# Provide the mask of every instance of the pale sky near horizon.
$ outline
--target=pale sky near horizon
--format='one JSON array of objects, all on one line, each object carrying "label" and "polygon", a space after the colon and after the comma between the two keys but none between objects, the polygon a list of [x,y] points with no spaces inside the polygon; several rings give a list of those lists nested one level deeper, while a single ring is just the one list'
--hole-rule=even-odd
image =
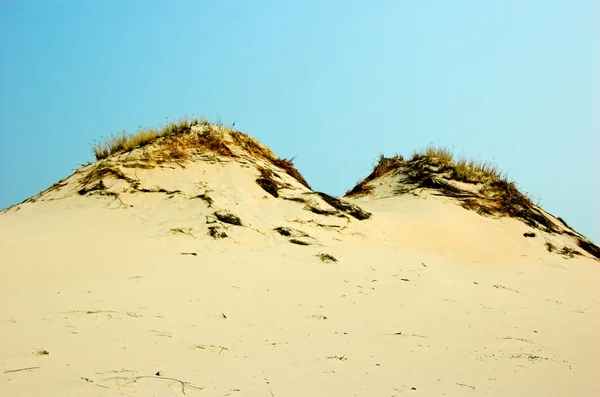
[{"label": "pale sky near horizon", "polygon": [[224,120],[269,146],[280,157],[295,157],[295,164],[314,189],[339,196],[368,174],[378,153],[406,155],[430,143],[451,147],[458,154],[495,163],[548,211],[562,218],[596,243],[600,243],[599,189],[600,109],[600,4],[597,0],[553,1],[408,0],[404,1],[94,1],[14,1],[0,0],[0,208],[5,208],[43,190],[93,158],[89,143],[124,129],[134,131],[137,126],[153,126],[189,113]]}]

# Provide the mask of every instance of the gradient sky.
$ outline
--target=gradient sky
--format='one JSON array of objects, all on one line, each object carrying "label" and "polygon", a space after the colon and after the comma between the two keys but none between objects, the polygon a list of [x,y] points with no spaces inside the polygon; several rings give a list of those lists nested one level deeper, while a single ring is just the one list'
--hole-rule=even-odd
[{"label": "gradient sky", "polygon": [[43,190],[93,158],[89,143],[121,130],[154,125],[191,113],[222,121],[261,140],[281,157],[296,156],[295,163],[314,189],[340,196],[367,175],[379,153],[406,155],[430,143],[452,147],[456,153],[494,162],[545,208],[599,244],[600,60],[600,4],[599,0],[455,1],[438,0],[388,1],[249,1],[50,1],[0,1],[0,207],[7,207]]}]

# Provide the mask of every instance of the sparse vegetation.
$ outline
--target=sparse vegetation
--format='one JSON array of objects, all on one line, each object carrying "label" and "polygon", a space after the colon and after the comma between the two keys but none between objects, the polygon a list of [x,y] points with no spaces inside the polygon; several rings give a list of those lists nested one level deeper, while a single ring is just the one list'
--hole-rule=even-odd
[{"label": "sparse vegetation", "polygon": [[[373,189],[366,183],[376,178],[392,172],[403,173],[403,179],[396,192],[398,194],[408,193],[418,189],[427,188],[437,192],[436,194],[452,197],[458,200],[465,209],[473,210],[483,215],[510,216],[524,221],[528,226],[550,232],[558,232],[556,225],[539,210],[527,196],[521,193],[511,181],[494,166],[489,163],[479,162],[471,160],[461,159],[455,162],[452,154],[447,148],[431,146],[423,150],[415,152],[412,156],[410,161],[404,161],[401,156],[386,158],[381,155],[371,174],[352,189],[346,193],[346,197],[355,197],[367,194]],[[477,185],[472,189],[460,186],[460,182]]]},{"label": "sparse vegetation", "polygon": [[577,255],[581,255],[582,254],[578,251],[566,246],[565,246],[561,249],[560,254],[569,258],[572,258]]},{"label": "sparse vegetation", "polygon": [[293,162],[293,158],[289,159],[272,158],[271,161],[274,165],[284,170],[286,173],[294,178],[303,185],[309,189],[311,188],[307,181],[303,177],[300,173],[295,167]]},{"label": "sparse vegetation", "polygon": [[379,159],[376,163],[371,174],[361,181],[353,188],[346,193],[345,196],[350,197],[356,197],[366,195],[372,192],[372,187],[367,184],[369,182],[399,168],[401,166],[405,164],[404,159],[400,154],[390,158],[386,158],[383,154],[380,154]]},{"label": "sparse vegetation", "polygon": [[316,193],[327,203],[338,210],[347,213],[355,218],[359,220],[364,220],[370,218],[372,214],[368,212],[363,210],[359,207],[353,204],[344,201],[321,192]]},{"label": "sparse vegetation", "polygon": [[88,193],[97,194],[103,196],[112,197],[113,201],[107,205],[107,206],[113,203],[118,200],[119,204],[118,209],[122,206],[129,207],[133,206],[127,204],[122,201],[118,193],[106,190],[101,180],[98,185],[88,190],[83,189],[79,191],[79,194],[84,195]]},{"label": "sparse vegetation", "polygon": [[565,220],[560,217],[557,217],[557,220],[560,221],[563,225],[569,229],[573,229],[572,228]]},{"label": "sparse vegetation", "polygon": [[183,234],[188,235],[192,237],[194,237],[193,229],[191,228],[187,228],[175,228],[171,229],[171,233],[174,234]]},{"label": "sparse vegetation", "polygon": [[307,188],[311,189],[309,185],[300,173],[294,166],[293,162],[293,158],[289,159],[282,159],[275,156],[271,150],[246,134],[238,131],[231,131],[231,135],[236,143],[250,154],[258,158],[264,159],[283,170]]},{"label": "sparse vegetation", "polygon": [[228,236],[225,231],[221,230],[221,226],[219,225],[215,225],[213,226],[209,226],[209,228],[208,235],[209,235],[215,239],[220,239],[227,238]]},{"label": "sparse vegetation", "polygon": [[131,184],[137,185],[137,181],[133,179],[128,177],[117,167],[107,163],[100,163],[95,166],[83,177],[79,181],[80,185],[85,188],[91,184],[98,181],[102,182],[103,179],[107,177],[112,177],[118,180],[123,180]]},{"label": "sparse vegetation", "polygon": [[308,234],[304,232],[297,229],[286,227],[278,227],[273,230],[277,231],[280,235],[288,237],[308,237]]},{"label": "sparse vegetation", "polygon": [[[293,159],[284,159],[276,157],[271,150],[246,134],[226,128],[219,120],[212,125],[206,119],[185,117],[177,121],[169,123],[161,128],[141,128],[135,133],[122,132],[112,135],[100,142],[92,143],[92,149],[97,161],[105,159],[112,155],[128,152],[138,148],[142,148],[161,140],[161,150],[151,155],[147,154],[142,162],[136,161],[130,162],[129,166],[136,168],[151,168],[150,163],[175,162],[180,163],[188,159],[192,150],[209,151],[215,154],[226,157],[238,157],[227,144],[224,138],[224,133],[228,132],[235,144],[248,153],[260,159],[266,160],[294,178],[303,185],[310,189],[309,185],[300,173],[294,166]],[[191,127],[197,127],[193,133]]]},{"label": "sparse vegetation", "polygon": [[339,211],[335,210],[329,210],[323,209],[318,207],[313,204],[306,204],[305,209],[319,215],[332,216],[338,215],[342,214]]},{"label": "sparse vegetation", "polygon": [[585,239],[579,238],[577,240],[577,245],[584,250],[595,257],[596,259],[600,259],[600,247],[597,246],[590,241]]},{"label": "sparse vegetation", "polygon": [[129,184],[133,189],[139,189],[139,181],[133,179],[127,176],[117,167],[107,163],[100,163],[95,166],[83,177],[79,181],[80,188],[77,193],[81,195],[94,194],[111,197],[115,200],[119,200],[120,204],[119,206],[124,205],[118,193],[109,190],[104,181],[105,178],[111,177],[117,180],[122,180]]},{"label": "sparse vegetation", "polygon": [[292,243],[298,245],[307,246],[311,244],[305,241],[293,238],[289,240],[291,244]]},{"label": "sparse vegetation", "polygon": [[[244,133],[227,128],[220,122],[213,124],[201,118],[184,118],[160,128],[140,129],[135,133],[120,132],[92,146],[96,159],[102,161],[75,172],[79,174],[77,192],[81,195],[100,195],[113,197],[118,204],[121,192],[152,192],[165,193],[171,197],[175,194],[182,194],[180,190],[151,189],[141,188],[139,179],[131,177],[135,170],[128,170],[123,167],[149,169],[164,162],[183,164],[187,160],[193,159],[195,154],[208,151],[219,156],[234,158],[245,158],[247,154],[262,161],[254,162],[260,174],[255,182],[273,197],[280,197],[280,190],[291,185],[284,182],[290,178],[282,174],[281,170],[309,189],[309,185],[294,167],[292,159],[278,159],[270,149]],[[561,217],[556,220],[538,208],[527,195],[520,192],[512,181],[493,164],[462,158],[456,159],[448,148],[431,146],[412,154],[409,161],[399,154],[389,158],[380,155],[371,174],[346,193],[346,197],[357,197],[368,194],[374,189],[369,182],[386,175],[401,173],[400,182],[395,190],[396,194],[413,193],[418,189],[429,189],[431,194],[448,196],[457,200],[463,208],[488,216],[506,216],[519,219],[532,228],[551,233],[566,234],[574,238],[581,251],[566,247],[559,249],[549,242],[545,243],[548,251],[571,257],[585,251],[600,260],[600,248],[576,232]],[[305,209],[317,214],[349,218],[345,213],[359,220],[368,219],[372,214],[344,200],[319,192],[304,192],[304,197],[282,197],[305,204]],[[211,217],[224,223],[242,226],[240,218],[227,211],[216,211]],[[68,183],[62,180],[39,194],[23,202],[33,202],[45,193],[54,190],[59,190]],[[330,207],[321,208],[313,201],[305,198],[317,193]],[[217,239],[228,235],[216,226],[210,226],[209,234]],[[143,148],[134,155],[114,161],[110,156],[125,153],[139,148]],[[206,193],[191,197],[203,199],[210,208],[214,202]],[[288,228],[277,228],[280,234],[290,237],[306,237],[299,234],[289,234]],[[310,243],[291,238],[292,243],[306,245]],[[524,237],[536,237],[535,232],[524,233]],[[121,189],[124,181],[131,189]]]},{"label": "sparse vegetation", "polygon": [[278,227],[273,230],[277,231],[280,235],[285,236],[291,236],[292,234],[292,229],[287,227]]},{"label": "sparse vegetation", "polygon": [[419,160],[425,158],[434,158],[438,159],[441,163],[446,164],[451,164],[453,161],[453,155],[451,151],[447,147],[443,147],[431,145],[422,150],[415,150],[412,155],[411,158],[412,161]]},{"label": "sparse vegetation", "polygon": [[307,203],[307,200],[301,197],[283,197],[284,200],[292,201],[300,203]]},{"label": "sparse vegetation", "polygon": [[197,198],[201,199],[206,202],[206,203],[209,208],[213,206],[214,200],[209,196],[205,193],[203,194],[202,194],[192,197],[192,199],[196,199]]},{"label": "sparse vegetation", "polygon": [[256,183],[264,190],[276,198],[279,197],[278,191],[280,187],[280,183],[276,182],[274,178],[274,173],[269,169],[263,167],[259,167],[259,172],[260,170],[261,176],[256,179]]},{"label": "sparse vegetation", "polygon": [[548,241],[545,242],[545,243],[547,251],[553,253],[557,253],[566,257],[567,258],[573,258],[574,256],[578,256],[582,254],[578,251],[573,249],[565,245],[562,249],[558,250],[558,249],[555,245]]},{"label": "sparse vegetation", "polygon": [[114,134],[105,139],[101,142],[92,144],[92,149],[97,160],[103,159],[117,153],[126,152],[149,144],[162,137],[171,136],[176,136],[190,131],[192,126],[201,125],[209,127],[210,125],[206,120],[195,118],[189,118],[185,117],[178,121],[169,123],[160,129],[150,128],[141,128],[135,133],[129,133],[125,131]]},{"label": "sparse vegetation", "polygon": [[151,193],[163,193],[167,194],[169,198],[170,198],[177,194],[181,194],[183,193],[179,190],[167,190],[163,188],[150,188],[152,189],[142,188],[137,187],[134,189],[138,191],[138,192]]},{"label": "sparse vegetation", "polygon": [[462,182],[471,183],[479,183],[484,179],[488,178],[505,179],[506,177],[496,166],[486,162],[476,162],[472,160],[460,159],[453,165],[452,170],[451,179]]},{"label": "sparse vegetation", "polygon": [[323,253],[316,255],[325,263],[335,263],[339,261],[336,258],[329,254]]},{"label": "sparse vegetation", "polygon": [[219,210],[214,212],[214,216],[221,222],[237,226],[242,226],[242,223],[240,218],[229,211],[225,210]]}]

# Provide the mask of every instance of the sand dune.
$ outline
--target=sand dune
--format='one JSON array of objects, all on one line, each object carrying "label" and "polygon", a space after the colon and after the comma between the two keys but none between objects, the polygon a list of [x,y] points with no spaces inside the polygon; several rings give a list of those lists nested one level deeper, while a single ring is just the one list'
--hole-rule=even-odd
[{"label": "sand dune", "polygon": [[[535,205],[518,214],[535,214],[533,219],[503,214],[491,198],[470,195],[478,185],[448,180],[458,191],[409,178],[411,161],[381,171],[342,200],[314,192],[270,151],[247,136],[216,128],[221,150],[195,150],[169,145],[167,139],[110,156],[85,166],[42,193],[0,213],[0,299],[0,389],[2,396],[195,396],[569,396],[599,396],[600,348],[596,335],[600,327],[600,264],[590,241]],[[195,126],[187,133],[202,136],[203,126]],[[445,181],[439,168],[431,172]]]}]

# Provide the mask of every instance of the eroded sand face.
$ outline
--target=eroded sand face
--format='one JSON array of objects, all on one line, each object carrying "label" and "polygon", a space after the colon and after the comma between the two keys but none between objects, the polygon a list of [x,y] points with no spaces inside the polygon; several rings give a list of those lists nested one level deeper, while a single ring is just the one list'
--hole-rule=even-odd
[{"label": "eroded sand face", "polygon": [[[321,215],[305,209],[308,204],[270,196],[255,184],[256,169],[234,162],[190,165],[183,169],[135,170],[144,187],[181,192],[122,192],[119,202],[110,196],[73,194],[77,177],[47,197],[55,199],[24,204],[0,215],[0,335],[0,389],[3,396],[203,395],[208,396],[395,396],[418,394],[428,396],[592,396],[600,394],[600,347],[596,335],[600,327],[599,262],[586,256],[568,258],[546,251],[545,240],[560,244],[559,238],[538,231],[533,239],[522,235],[531,229],[517,220],[485,218],[457,206],[452,200],[426,194],[389,198],[366,197],[352,201],[374,215],[362,222],[349,216]],[[333,209],[291,179],[288,196],[307,197],[323,209]],[[226,209],[240,218],[242,227],[214,220],[213,212]],[[208,234],[214,225],[228,237],[216,239]],[[273,228],[289,227],[293,235],[283,236]],[[209,194],[213,204],[194,197]],[[338,260],[321,260],[324,253]],[[290,243],[293,238],[309,245]]]}]

